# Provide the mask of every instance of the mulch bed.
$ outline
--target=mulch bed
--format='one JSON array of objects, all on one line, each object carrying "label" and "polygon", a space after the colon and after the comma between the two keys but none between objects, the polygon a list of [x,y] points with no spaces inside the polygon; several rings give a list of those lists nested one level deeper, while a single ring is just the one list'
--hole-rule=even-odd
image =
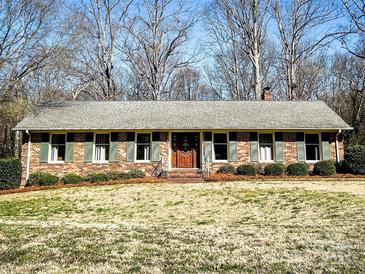
[{"label": "mulch bed", "polygon": [[335,181],[333,180],[342,181],[365,181],[365,175],[341,174],[337,174],[334,176],[320,176],[316,175],[306,176],[290,176],[286,175],[278,176],[268,176],[264,175],[248,176],[241,175],[227,174],[214,173],[210,177],[205,180],[209,182],[228,181],[253,181],[251,180],[260,181]]},{"label": "mulch bed", "polygon": [[[225,174],[213,173],[210,177],[205,179],[205,182],[244,181],[313,181],[364,181],[365,184],[365,175],[339,174],[333,176],[328,177],[320,176],[290,176],[286,175],[278,176],[263,176],[265,175],[248,176],[229,174]],[[66,184],[60,183],[55,185],[47,186],[32,186],[21,188],[16,189],[0,190],[0,195],[15,193],[19,193],[35,191],[54,189],[67,188],[84,187],[91,186],[101,186],[116,185],[125,184],[148,183],[154,184],[159,183],[180,183],[178,182],[172,182],[162,178],[150,178],[144,178],[123,180],[119,180],[104,182],[97,182],[93,183],[89,182],[84,182],[77,184]]]}]

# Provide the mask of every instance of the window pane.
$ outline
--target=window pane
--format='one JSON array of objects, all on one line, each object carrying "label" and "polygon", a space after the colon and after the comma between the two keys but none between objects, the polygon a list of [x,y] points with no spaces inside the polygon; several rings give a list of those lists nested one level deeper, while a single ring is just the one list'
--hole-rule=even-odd
[{"label": "window pane", "polygon": [[64,161],[65,159],[65,145],[62,145],[58,146],[58,153],[57,160],[60,161]]},{"label": "window pane", "polygon": [[150,143],[150,134],[137,134],[137,143]]},{"label": "window pane", "polygon": [[306,160],[320,160],[319,145],[306,145]]},{"label": "window pane", "polygon": [[150,145],[137,145],[137,154],[136,159],[139,160],[146,160],[146,161],[150,159]]},{"label": "window pane", "polygon": [[109,134],[96,134],[96,144],[109,144]]},{"label": "window pane", "polygon": [[215,158],[217,160],[227,160],[227,145],[225,144],[214,144],[214,148]]},{"label": "window pane", "polygon": [[260,144],[261,143],[271,144],[273,142],[272,135],[273,134],[260,134],[259,137]]},{"label": "window pane", "polygon": [[223,133],[224,134],[214,134],[214,143],[227,143],[227,134]]},{"label": "window pane", "polygon": [[96,145],[95,148],[95,160],[98,161],[108,161],[109,159],[109,145]]},{"label": "window pane", "polygon": [[57,157],[57,146],[52,146],[51,149],[51,161],[56,161]]},{"label": "window pane", "polygon": [[65,134],[53,134],[52,137],[52,144],[65,144]]},{"label": "window pane", "polygon": [[260,145],[260,160],[263,161],[272,161],[273,159],[273,146],[271,145]]},{"label": "window pane", "polygon": [[319,135],[317,134],[306,134],[305,137],[306,144],[319,144]]}]

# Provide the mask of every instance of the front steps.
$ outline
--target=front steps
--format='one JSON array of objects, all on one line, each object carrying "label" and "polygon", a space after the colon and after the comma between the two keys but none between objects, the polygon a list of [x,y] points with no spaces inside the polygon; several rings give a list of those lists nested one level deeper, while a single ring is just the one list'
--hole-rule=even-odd
[{"label": "front steps", "polygon": [[167,179],[167,180],[171,182],[188,183],[197,183],[204,182],[201,172],[199,169],[173,169],[169,171],[168,170]]}]

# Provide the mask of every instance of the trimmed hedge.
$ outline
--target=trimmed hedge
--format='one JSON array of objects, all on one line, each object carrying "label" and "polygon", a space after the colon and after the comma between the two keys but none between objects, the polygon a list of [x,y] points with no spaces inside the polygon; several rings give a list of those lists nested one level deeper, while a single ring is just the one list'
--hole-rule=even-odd
[{"label": "trimmed hedge", "polygon": [[85,178],[79,175],[72,173],[68,173],[70,174],[66,174],[62,179],[63,183],[66,184],[78,184],[85,181]]},{"label": "trimmed hedge", "polygon": [[285,166],[281,163],[272,163],[274,164],[270,164],[266,166],[265,165],[264,171],[265,175],[270,176],[278,176],[282,175],[285,171]]},{"label": "trimmed hedge", "polygon": [[345,152],[344,159],[341,164],[340,167],[341,167],[341,171],[350,173],[355,174],[365,174],[365,146],[359,145],[355,145],[355,146],[347,148]]},{"label": "trimmed hedge", "polygon": [[59,183],[59,177],[56,176],[46,172],[37,172],[30,174],[30,175],[26,185],[29,186],[45,186],[54,185],[58,183]]},{"label": "trimmed hedge", "polygon": [[236,172],[236,168],[232,165],[228,164],[224,165],[223,165],[218,168],[217,172],[220,173],[228,174],[229,173],[234,173]]},{"label": "trimmed hedge", "polygon": [[130,170],[127,174],[128,178],[132,179],[135,178],[144,178],[145,176],[145,172],[144,172],[141,170],[135,169]]},{"label": "trimmed hedge", "polygon": [[0,190],[11,189],[17,188],[20,186],[21,176],[21,161],[18,159],[0,159]]},{"label": "trimmed hedge", "polygon": [[120,172],[118,171],[111,171],[106,173],[110,181],[111,180],[119,180],[128,179],[129,177],[127,173]]},{"label": "trimmed hedge", "polygon": [[236,170],[236,174],[241,175],[253,176],[257,175],[259,171],[257,167],[258,166],[252,165],[239,165]]},{"label": "trimmed hedge", "polygon": [[86,181],[88,181],[93,183],[96,182],[106,182],[110,180],[109,177],[107,173],[90,173],[85,177]]},{"label": "trimmed hedge", "polygon": [[307,164],[303,163],[296,163],[288,165],[286,171],[288,175],[295,176],[304,176],[308,175],[308,168]]},{"label": "trimmed hedge", "polygon": [[332,176],[336,174],[336,168],[334,163],[330,160],[326,160],[324,161],[320,161],[315,164],[313,169],[313,173],[316,175],[325,176]]}]

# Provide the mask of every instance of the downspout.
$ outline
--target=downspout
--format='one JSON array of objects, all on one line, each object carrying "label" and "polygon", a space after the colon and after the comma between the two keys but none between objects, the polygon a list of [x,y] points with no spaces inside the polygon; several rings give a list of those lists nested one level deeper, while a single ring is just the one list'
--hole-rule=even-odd
[{"label": "downspout", "polygon": [[336,134],[336,160],[338,164],[340,162],[339,149],[338,135],[341,133],[341,128]]},{"label": "downspout", "polygon": [[30,156],[31,150],[30,152],[31,140],[31,133],[30,135],[29,130],[27,130],[25,131],[28,136],[27,154],[26,167],[26,180],[27,182],[29,178],[30,166]]}]

